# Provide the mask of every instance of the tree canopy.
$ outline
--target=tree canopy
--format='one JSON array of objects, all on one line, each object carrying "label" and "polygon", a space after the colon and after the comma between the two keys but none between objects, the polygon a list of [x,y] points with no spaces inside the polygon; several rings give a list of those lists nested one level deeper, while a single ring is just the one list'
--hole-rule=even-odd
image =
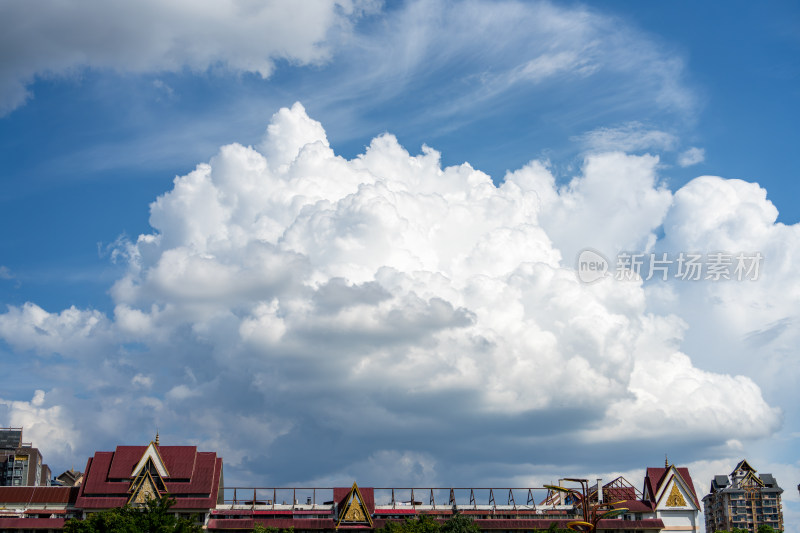
[{"label": "tree canopy", "polygon": [[179,517],[175,514],[168,511],[176,501],[168,496],[157,499],[151,499],[143,507],[133,507],[129,505],[122,507],[90,514],[85,520],[75,519],[67,520],[64,527],[64,533],[202,533],[203,529],[200,525],[189,519]]},{"label": "tree canopy", "polygon": [[415,518],[407,518],[402,521],[387,521],[385,525],[378,529],[376,533],[440,533],[442,526],[436,519],[429,515],[420,515]]},{"label": "tree canopy", "polygon": [[[389,521],[382,527],[375,531],[378,533],[480,533],[481,529],[470,516],[459,513],[455,513],[446,522],[442,523],[430,515],[421,514],[414,518],[407,518],[403,521]],[[548,533],[575,533],[568,529],[558,528],[554,521],[548,530]]]}]

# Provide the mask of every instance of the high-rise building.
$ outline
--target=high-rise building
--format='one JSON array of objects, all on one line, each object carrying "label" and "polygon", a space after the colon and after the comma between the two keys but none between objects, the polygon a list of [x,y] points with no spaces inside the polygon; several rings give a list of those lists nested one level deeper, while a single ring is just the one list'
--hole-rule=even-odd
[{"label": "high-rise building", "polygon": [[711,482],[710,493],[704,497],[706,532],[711,533],[717,530],[729,530],[733,528],[745,529],[753,533],[762,525],[768,525],[777,530],[783,530],[783,517],[781,505],[781,495],[783,491],[771,474],[757,474],[756,470],[749,465],[746,460],[741,460],[730,475],[716,475]]},{"label": "high-rise building", "polygon": [[33,447],[31,443],[24,443],[22,437],[22,428],[0,428],[0,486],[45,486],[49,484],[51,473],[48,465],[44,464],[39,450]]}]

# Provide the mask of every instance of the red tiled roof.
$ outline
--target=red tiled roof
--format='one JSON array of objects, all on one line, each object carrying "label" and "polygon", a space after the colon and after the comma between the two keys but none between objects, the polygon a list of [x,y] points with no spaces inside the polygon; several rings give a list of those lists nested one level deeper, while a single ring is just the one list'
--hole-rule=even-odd
[{"label": "red tiled roof", "polygon": [[[192,478],[197,452],[196,446],[158,446],[157,450],[171,478],[186,479]],[[147,446],[117,446],[113,456],[113,460],[108,473],[108,478],[129,478],[137,464],[147,449]]]},{"label": "red tiled roof", "polygon": [[[192,461],[194,467],[194,471],[189,482],[179,482],[169,481],[172,479],[181,477],[172,474],[172,470],[170,468],[170,477],[165,479],[168,492],[174,495],[183,494],[192,494],[207,493],[210,488],[212,478],[216,469],[216,453],[212,452],[195,452]],[[189,479],[189,476],[187,476],[181,479]]]},{"label": "red tiled roof", "polygon": [[222,529],[223,530],[239,529],[246,530],[253,530],[254,523],[254,519],[235,519],[216,518],[208,520],[208,530]]},{"label": "red tiled roof", "polygon": [[[568,523],[575,520],[572,519],[539,517],[535,519],[478,519],[474,521],[483,531],[500,530],[529,530],[533,529],[546,530],[551,524],[555,523],[557,527],[565,528]],[[629,520],[608,519],[598,522],[598,530],[660,530],[664,528],[663,520],[659,519]],[[375,519],[374,524],[376,530],[392,520],[384,519]]]},{"label": "red tiled roof", "polygon": [[646,469],[645,482],[645,492],[644,497],[649,499],[654,500],[663,477],[668,468],[649,467]]},{"label": "red tiled roof", "polygon": [[117,478],[129,479],[136,465],[146,451],[147,446],[117,446],[114,452],[110,452],[111,460],[108,468],[107,477],[112,479]]},{"label": "red tiled roof", "polygon": [[[645,484],[645,497],[654,500],[660,487],[669,480],[667,475],[671,468],[666,468],[650,467],[646,469]],[[675,468],[683,481],[689,489],[693,500],[698,509],[701,508],[699,502],[688,468],[682,467],[675,467]]]},{"label": "red tiled roof", "polygon": [[69,487],[47,486],[39,487],[23,486],[21,487],[0,487],[0,502],[5,503],[44,504],[54,504],[71,505],[75,503],[78,495],[78,487]]},{"label": "red tiled roof", "polygon": [[128,497],[94,497],[91,496],[87,497],[79,497],[76,503],[76,507],[83,509],[89,509],[93,510],[98,509],[108,509],[112,508],[123,507],[128,501]]},{"label": "red tiled roof", "polygon": [[222,529],[226,530],[233,529],[241,529],[252,530],[255,523],[268,527],[272,527],[280,529],[288,529],[292,527],[296,529],[311,530],[329,530],[335,528],[335,522],[331,519],[294,519],[289,518],[281,519],[251,519],[253,518],[238,519],[212,518],[208,523],[208,530]]},{"label": "red tiled roof", "polygon": [[556,523],[557,527],[566,528],[566,524],[574,520],[540,518],[542,519],[522,519],[518,520],[510,519],[477,519],[473,521],[483,530],[495,530],[500,529],[504,530],[515,529],[547,529],[552,523]]},{"label": "red tiled roof", "polygon": [[51,529],[59,530],[64,528],[65,518],[0,518],[0,530],[15,529],[42,529],[46,530]]},{"label": "red tiled roof", "polygon": [[[370,487],[365,487],[363,488],[359,487],[359,491],[364,500],[363,502],[370,514],[374,513],[375,509],[374,494],[374,488]],[[341,508],[350,492],[351,488],[339,487],[333,488],[333,500],[338,503],[339,508]]]},{"label": "red tiled roof", "polygon": [[108,481],[109,477],[109,469],[115,452],[96,452],[93,458],[89,458],[84,475],[84,481],[81,486],[80,497],[91,494],[104,495],[126,494],[130,485],[130,481],[114,482]]},{"label": "red tiled roof", "polygon": [[[335,527],[335,521],[331,518],[320,519],[300,518],[291,519],[291,524],[297,529],[327,529]],[[282,519],[271,520],[267,519],[256,519],[256,522],[260,523],[263,525],[283,528],[283,526],[276,525],[285,521]]]},{"label": "red tiled roof", "polygon": [[639,500],[626,500],[613,507],[618,508],[626,508],[632,512],[652,512],[654,508],[654,502],[646,502]]},{"label": "red tiled roof", "polygon": [[[210,509],[215,507],[222,468],[222,458],[217,456],[215,452],[197,452],[196,446],[161,446],[157,448],[170,476],[164,479],[167,492],[176,499],[175,509]],[[99,509],[124,506],[129,498],[130,476],[134,468],[146,450],[147,446],[118,446],[115,452],[96,452],[93,458],[88,460],[83,483],[75,506],[88,509]],[[125,481],[109,481],[121,478]]]}]

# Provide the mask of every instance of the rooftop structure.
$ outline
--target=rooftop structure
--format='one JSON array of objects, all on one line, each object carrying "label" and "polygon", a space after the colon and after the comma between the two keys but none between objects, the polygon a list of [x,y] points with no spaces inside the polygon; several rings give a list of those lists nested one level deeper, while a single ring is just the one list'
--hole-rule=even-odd
[{"label": "rooftop structure", "polygon": [[743,459],[737,465],[729,476],[717,475],[712,479],[710,491],[703,499],[705,506],[705,522],[707,531],[724,530],[739,528],[755,533],[760,525],[768,525],[777,530],[783,530],[783,517],[781,503],[782,489],[771,474],[760,474]]},{"label": "rooftop structure", "polygon": [[656,516],[664,521],[665,526],[664,531],[699,531],[698,516],[700,509],[700,503],[689,472],[687,468],[674,466],[665,461],[665,466],[661,468],[647,468],[645,478],[643,493],[644,500],[652,503]]},{"label": "rooftop structure", "polygon": [[[464,487],[412,488],[359,487],[355,482],[352,487],[319,488],[225,488],[224,504],[217,505],[207,525],[209,531],[227,531],[237,529],[252,529],[255,524],[281,529],[293,528],[297,531],[336,531],[344,529],[375,530],[388,522],[427,515],[444,522],[456,512],[469,516],[485,532],[545,530],[553,524],[564,529],[569,523],[582,520],[581,505],[569,498],[556,497],[562,493],[544,487],[526,488],[468,488]],[[598,521],[598,532],[664,531],[664,522],[655,517],[652,507],[643,502],[618,502],[617,507],[627,507],[618,517]]]},{"label": "rooftop structure", "polygon": [[[342,530],[374,531],[389,522],[427,515],[443,523],[457,512],[469,516],[486,533],[545,530],[552,526],[566,528],[570,523],[585,522],[589,515],[599,531],[606,533],[680,531],[696,531],[697,498],[686,469],[670,466],[648,469],[643,491],[638,490],[624,478],[620,477],[604,484],[599,478],[591,487],[586,479],[561,479],[558,486],[522,488],[493,488],[445,487],[433,488],[361,487],[355,483],[348,487],[311,488],[289,487],[224,487],[221,459],[215,452],[198,452],[195,446],[161,446],[157,438],[147,446],[119,446],[112,452],[97,452],[88,460],[82,485],[75,487],[46,487],[25,489],[0,488],[0,531],[48,529],[55,531],[62,529],[66,518],[83,518],[89,513],[127,505],[139,506],[149,499],[169,495],[176,502],[170,511],[186,516],[192,515],[210,531],[252,530],[256,524],[281,530],[292,528],[299,533],[333,533]],[[615,511],[603,519],[597,509]]]},{"label": "rooftop structure", "polygon": [[158,439],[147,446],[118,446],[114,452],[97,452],[88,460],[83,482],[80,486],[76,506],[85,511],[94,511],[124,506],[125,504],[140,505],[150,498],[157,498],[167,493],[177,500],[173,510],[177,512],[207,514],[222,501],[222,459],[214,452],[198,452],[196,446],[159,446]]},{"label": "rooftop structure", "polygon": [[62,486],[67,486],[71,487],[80,485],[83,481],[83,473],[76,471],[72,468],[66,471],[59,475],[54,478],[52,484]]},{"label": "rooftop structure", "polygon": [[80,517],[82,513],[75,506],[78,490],[74,487],[40,486],[42,487],[28,486],[24,487],[0,487],[0,531],[29,530],[61,530],[67,518]]}]

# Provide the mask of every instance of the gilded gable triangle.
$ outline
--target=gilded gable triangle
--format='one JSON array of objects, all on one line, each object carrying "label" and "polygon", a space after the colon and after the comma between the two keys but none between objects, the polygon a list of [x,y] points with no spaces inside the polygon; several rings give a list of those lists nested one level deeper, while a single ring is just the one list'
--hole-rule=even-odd
[{"label": "gilded gable triangle", "polygon": [[687,504],[683,496],[678,488],[677,483],[673,483],[671,491],[666,501],[666,507],[685,507]]},{"label": "gilded gable triangle", "polygon": [[129,491],[131,495],[128,502],[130,504],[144,504],[147,500],[160,498],[162,494],[167,492],[166,484],[163,478],[169,475],[158,450],[158,446],[151,442],[135,467],[131,475],[132,479]]},{"label": "gilded gable triangle", "polygon": [[131,494],[127,504],[139,505],[144,504],[151,499],[159,499],[162,492],[166,492],[166,488],[163,483],[160,477],[153,477],[148,470],[144,470],[133,482],[130,490]]},{"label": "gilded gable triangle", "polygon": [[364,502],[364,500],[355,482],[348,495],[345,499],[342,505],[336,527],[338,528],[342,525],[353,525],[360,524],[367,525],[372,529],[373,523],[370,514]]}]

